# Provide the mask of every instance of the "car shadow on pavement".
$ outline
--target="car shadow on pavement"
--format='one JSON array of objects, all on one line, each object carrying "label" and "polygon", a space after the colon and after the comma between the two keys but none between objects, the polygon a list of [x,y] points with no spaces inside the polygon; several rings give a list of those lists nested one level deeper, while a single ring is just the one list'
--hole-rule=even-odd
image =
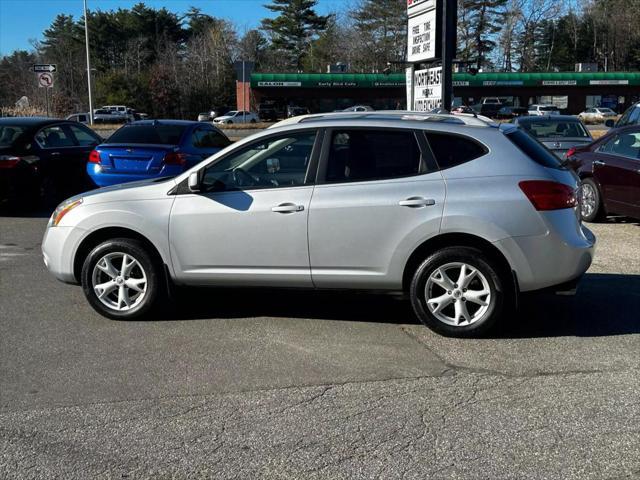
[{"label": "car shadow on pavement", "polygon": [[[420,324],[407,300],[399,296],[369,293],[272,289],[212,289],[198,288],[179,291],[176,297],[176,306],[171,312],[167,311],[157,320],[186,320],[228,318],[274,317],[366,322],[396,324]],[[551,294],[526,294],[522,296],[519,310],[512,318],[508,318],[494,334],[495,338],[523,338],[567,336],[605,336],[629,334],[640,334],[640,275],[587,274],[581,283],[578,293],[575,297],[556,296]]]},{"label": "car shadow on pavement", "polygon": [[318,291],[301,289],[207,288],[191,288],[177,290],[175,298],[175,307],[172,312],[166,312],[159,320],[185,320],[227,318],[271,317],[370,322],[377,323],[404,324],[419,323],[413,314],[409,302],[400,296],[394,295],[364,292],[332,291]]},{"label": "car shadow on pavement", "polygon": [[523,338],[569,336],[593,337],[632,334],[640,334],[640,275],[604,274],[586,274],[580,284],[577,295],[568,297],[545,294],[526,294],[522,296],[518,314],[510,321],[506,321],[496,336],[500,338]]}]

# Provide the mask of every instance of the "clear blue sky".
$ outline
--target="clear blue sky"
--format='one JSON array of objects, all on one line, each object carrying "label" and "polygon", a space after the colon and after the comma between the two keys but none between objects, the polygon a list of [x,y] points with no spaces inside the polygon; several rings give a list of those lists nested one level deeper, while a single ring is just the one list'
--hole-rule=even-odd
[{"label": "clear blue sky", "polygon": [[[82,0],[0,0],[0,55],[7,54],[17,49],[31,49],[30,39],[38,40],[42,38],[42,33],[59,13],[69,14],[78,19],[82,14]],[[271,13],[262,6],[270,1],[268,0],[144,0],[145,5],[156,8],[166,7],[170,12],[185,13],[190,6],[198,7],[205,13],[230,20],[241,30],[257,26],[260,20]],[[110,10],[120,8],[130,8],[141,0],[88,0],[88,9],[93,10]],[[341,10],[349,0],[319,0],[318,9],[319,14],[325,14],[331,11]]]}]

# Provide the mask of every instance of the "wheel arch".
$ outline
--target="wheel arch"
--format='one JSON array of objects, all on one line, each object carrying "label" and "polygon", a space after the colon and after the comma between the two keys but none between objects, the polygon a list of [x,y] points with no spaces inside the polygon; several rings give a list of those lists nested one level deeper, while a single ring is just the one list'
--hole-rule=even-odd
[{"label": "wheel arch", "polygon": [[157,247],[146,237],[140,233],[132,229],[124,227],[104,227],[92,232],[83,239],[76,250],[73,260],[73,271],[75,280],[79,282],[84,261],[91,250],[104,241],[115,238],[127,238],[140,241],[147,249],[147,250],[154,260],[162,267],[166,265]]},{"label": "wheel arch", "polygon": [[516,274],[513,270],[509,262],[502,252],[494,245],[486,239],[472,234],[464,233],[445,233],[429,239],[418,246],[409,257],[405,265],[402,281],[403,290],[407,292],[413,275],[421,263],[430,255],[443,248],[450,247],[468,247],[477,249],[483,252],[489,259],[494,261],[502,276],[505,282],[509,283],[510,290],[514,291],[518,294],[518,287]]}]

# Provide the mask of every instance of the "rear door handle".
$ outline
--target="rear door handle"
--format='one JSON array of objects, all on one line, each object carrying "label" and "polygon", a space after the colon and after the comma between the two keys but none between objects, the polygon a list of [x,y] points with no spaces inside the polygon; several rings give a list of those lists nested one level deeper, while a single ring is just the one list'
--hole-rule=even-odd
[{"label": "rear door handle", "polygon": [[604,166],[605,164],[605,162],[598,160],[593,161],[594,165],[600,166]]},{"label": "rear door handle", "polygon": [[62,154],[59,152],[51,152],[51,156],[59,156]]},{"label": "rear door handle", "polygon": [[284,203],[276,206],[272,207],[272,212],[281,213],[292,213],[304,211],[304,205],[298,205],[291,203]]},{"label": "rear door handle", "polygon": [[418,208],[426,206],[432,206],[436,203],[434,199],[428,199],[421,197],[411,197],[406,199],[399,202],[399,206],[404,206],[412,208]]}]

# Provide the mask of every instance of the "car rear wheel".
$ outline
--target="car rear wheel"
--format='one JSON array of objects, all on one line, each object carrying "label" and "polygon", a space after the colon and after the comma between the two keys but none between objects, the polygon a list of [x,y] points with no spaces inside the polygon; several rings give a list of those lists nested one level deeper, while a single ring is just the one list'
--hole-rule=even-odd
[{"label": "car rear wheel", "polygon": [[419,319],[429,328],[445,336],[458,337],[475,337],[483,335],[493,327],[501,316],[505,299],[505,281],[500,277],[498,268],[479,250],[467,247],[449,247],[436,252],[428,257],[417,269],[410,286],[410,297],[413,308]]},{"label": "car rear wheel", "polygon": [[139,318],[150,312],[157,300],[161,283],[161,271],[159,267],[146,250],[143,244],[137,240],[125,238],[120,238],[106,241],[95,247],[86,258],[83,265],[81,276],[82,285],[86,298],[94,309],[102,315],[109,318],[125,320]]},{"label": "car rear wheel", "polygon": [[602,219],[605,215],[602,203],[600,191],[598,186],[592,178],[587,178],[582,181],[580,192],[580,206],[582,219],[587,222],[594,222]]}]

